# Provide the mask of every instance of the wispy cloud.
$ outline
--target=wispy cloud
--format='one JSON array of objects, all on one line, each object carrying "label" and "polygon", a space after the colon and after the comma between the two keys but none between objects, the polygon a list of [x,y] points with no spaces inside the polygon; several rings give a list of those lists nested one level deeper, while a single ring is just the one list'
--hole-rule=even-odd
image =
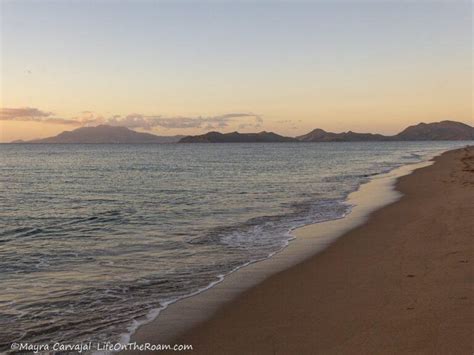
[{"label": "wispy cloud", "polygon": [[0,108],[0,120],[41,120],[54,114],[52,112],[48,112],[42,111],[36,108],[24,107],[26,108]]},{"label": "wispy cloud", "polygon": [[150,130],[156,127],[171,129],[204,128],[208,130],[224,128],[235,122],[246,120],[242,127],[259,127],[263,121],[262,116],[252,113],[230,113],[214,116],[199,116],[195,117],[183,116],[171,117],[159,115],[147,115],[136,113],[125,115],[102,116],[90,111],[83,111],[80,115],[69,118],[54,117],[53,113],[42,111],[36,108],[0,108],[0,120],[32,121],[39,122],[63,124],[68,124],[80,126],[94,126],[102,124],[127,127],[133,129],[141,129]]},{"label": "wispy cloud", "polygon": [[131,128],[151,129],[155,127],[160,127],[168,129],[175,129],[179,128],[183,129],[192,128],[203,128],[210,129],[225,128],[231,123],[246,118],[250,118],[256,124],[262,122],[262,118],[258,115],[251,113],[230,113],[222,115],[203,117],[204,116],[193,117],[183,116],[173,117],[169,117],[158,115],[149,116],[140,114],[132,114],[125,116],[115,116],[101,121],[101,123],[124,126]]},{"label": "wispy cloud", "polygon": [[54,113],[44,111],[34,108],[24,107],[26,108],[0,108],[0,120],[9,121],[17,121],[40,122],[58,124],[69,124],[78,125],[78,123],[72,120],[56,117],[51,117]]}]

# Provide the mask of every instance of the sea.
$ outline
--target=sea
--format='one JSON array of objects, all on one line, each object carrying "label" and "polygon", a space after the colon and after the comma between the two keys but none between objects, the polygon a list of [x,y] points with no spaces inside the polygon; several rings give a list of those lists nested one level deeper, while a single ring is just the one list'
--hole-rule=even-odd
[{"label": "sea", "polygon": [[293,238],[291,231],[304,225],[342,218],[352,211],[346,196],[375,176],[403,165],[421,162],[449,149],[465,146],[468,142],[358,142],[351,143],[161,144],[110,145],[104,144],[1,144],[0,152],[0,351],[9,350],[11,342],[46,343],[75,343],[95,341],[126,341],[136,327],[156,315],[169,304],[210,287],[238,268],[270,257],[284,248]]}]

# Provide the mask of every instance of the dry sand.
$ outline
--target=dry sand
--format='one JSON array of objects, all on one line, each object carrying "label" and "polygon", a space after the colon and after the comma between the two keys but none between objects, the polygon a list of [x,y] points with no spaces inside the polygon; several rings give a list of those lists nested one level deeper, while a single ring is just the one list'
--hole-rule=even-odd
[{"label": "dry sand", "polygon": [[289,269],[274,275],[222,307],[208,320],[180,336],[175,343],[193,344],[193,354],[435,354],[473,354],[473,312],[472,301],[474,217],[474,147],[444,153],[434,164],[399,179],[396,186],[404,195],[399,201],[375,212],[366,223],[346,234],[321,253]]}]

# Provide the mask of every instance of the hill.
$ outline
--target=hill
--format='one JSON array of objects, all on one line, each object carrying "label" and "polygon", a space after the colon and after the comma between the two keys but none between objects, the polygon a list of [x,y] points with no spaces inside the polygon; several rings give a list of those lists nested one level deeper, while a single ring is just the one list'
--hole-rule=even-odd
[{"label": "hill", "polygon": [[217,132],[209,132],[205,134],[201,135],[191,136],[187,136],[181,139],[178,143],[250,143],[273,142],[298,142],[298,140],[294,138],[290,137],[286,137],[276,134],[272,132],[267,132],[263,131],[258,133],[244,133],[234,132],[225,134]]},{"label": "hill", "polygon": [[93,127],[84,127],[76,129],[72,131],[64,131],[56,136],[42,139],[38,139],[24,142],[20,142],[16,141],[15,143],[80,143],[78,144],[93,143],[99,144],[106,143],[122,144],[143,143],[175,143],[184,136],[158,136],[153,134],[137,132],[124,127],[102,125]]},{"label": "hill", "polygon": [[407,128],[395,136],[394,139],[399,140],[474,140],[474,128],[466,124],[448,120],[439,122],[426,124],[427,123],[421,123]]},{"label": "hill", "polygon": [[282,136],[272,132],[246,133],[233,132],[231,133],[209,132],[205,134],[192,136],[158,136],[153,134],[134,131],[125,127],[102,125],[94,127],[84,127],[69,131],[65,131],[53,137],[28,141],[16,140],[11,143],[102,143],[125,144],[148,143],[229,143],[284,142],[342,142],[375,141],[405,141],[474,140],[474,127],[457,121],[445,121],[431,123],[421,123],[408,127],[396,135],[391,136],[369,133],[358,133],[350,131],[339,133],[328,132],[322,129],[316,129],[306,134],[295,138]]},{"label": "hill", "polygon": [[366,141],[410,141],[441,140],[474,140],[474,128],[466,124],[453,121],[443,121],[432,123],[421,123],[407,128],[396,135],[392,136],[385,136],[380,134],[347,132],[337,133],[327,132],[321,129],[316,129],[304,135],[297,137],[298,141],[309,142],[343,142]]},{"label": "hill", "polygon": [[337,133],[327,132],[321,129],[315,129],[309,133],[301,136],[297,137],[298,140],[305,142],[344,142],[367,141],[381,141],[390,140],[390,137],[384,136],[379,134],[365,133],[358,133],[350,131],[349,132]]}]

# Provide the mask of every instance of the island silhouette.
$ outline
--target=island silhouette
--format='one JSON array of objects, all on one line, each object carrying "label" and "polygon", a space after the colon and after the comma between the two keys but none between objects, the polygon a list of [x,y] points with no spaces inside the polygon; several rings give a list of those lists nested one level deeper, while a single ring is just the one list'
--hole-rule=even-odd
[{"label": "island silhouette", "polygon": [[296,137],[287,137],[272,132],[246,133],[233,132],[229,133],[222,133],[213,131],[200,135],[185,136],[181,135],[169,136],[160,136],[149,133],[137,132],[128,128],[119,126],[101,125],[93,127],[83,127],[70,131],[65,131],[55,136],[46,138],[27,141],[15,141],[11,143],[35,143],[106,144],[166,143],[244,143],[285,142],[354,142],[377,141],[438,141],[443,140],[447,141],[474,140],[474,127],[460,122],[446,120],[441,122],[427,123],[420,123],[406,128],[396,135],[390,136],[372,133],[359,133],[350,131],[339,133],[328,132],[322,129],[318,128],[304,135]]}]

